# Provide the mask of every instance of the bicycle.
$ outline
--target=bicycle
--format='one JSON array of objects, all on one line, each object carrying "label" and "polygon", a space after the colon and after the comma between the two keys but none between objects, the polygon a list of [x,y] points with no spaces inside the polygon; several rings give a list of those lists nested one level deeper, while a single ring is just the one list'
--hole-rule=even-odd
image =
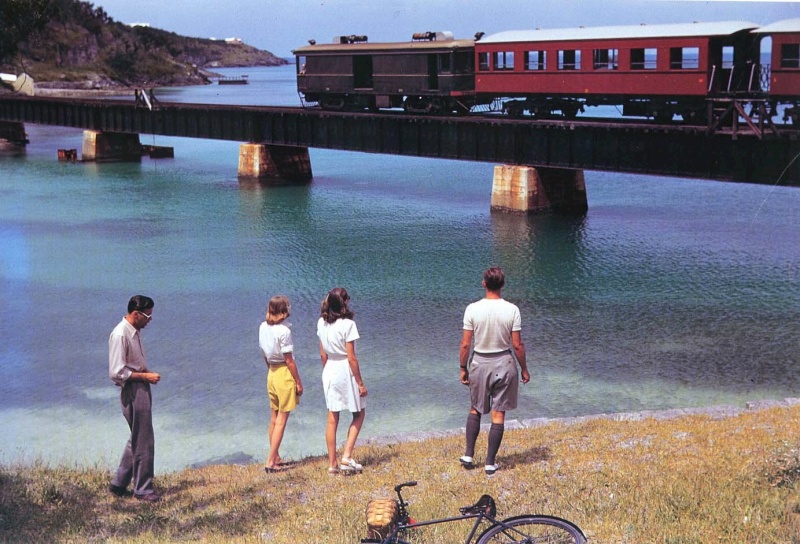
[{"label": "bicycle", "polygon": [[[483,495],[475,504],[460,508],[460,516],[450,517],[425,521],[416,521],[411,518],[407,508],[409,503],[402,498],[401,490],[405,487],[417,486],[417,481],[409,481],[393,487],[398,497],[396,521],[385,529],[386,537],[361,539],[361,544],[410,544],[405,539],[412,530],[420,527],[473,519],[475,520],[464,544],[552,544],[584,544],[588,541],[581,529],[572,522],[558,517],[545,515],[520,515],[500,520],[496,518],[496,507],[494,499],[488,495]],[[475,540],[477,532],[485,522],[491,524],[479,534]]]}]

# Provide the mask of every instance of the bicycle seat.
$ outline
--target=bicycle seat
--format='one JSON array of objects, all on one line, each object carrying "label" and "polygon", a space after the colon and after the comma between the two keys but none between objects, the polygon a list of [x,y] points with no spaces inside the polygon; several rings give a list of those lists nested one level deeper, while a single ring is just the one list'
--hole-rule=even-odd
[{"label": "bicycle seat", "polygon": [[482,513],[494,518],[496,514],[496,505],[494,500],[489,494],[483,494],[474,505],[459,508],[462,515]]}]

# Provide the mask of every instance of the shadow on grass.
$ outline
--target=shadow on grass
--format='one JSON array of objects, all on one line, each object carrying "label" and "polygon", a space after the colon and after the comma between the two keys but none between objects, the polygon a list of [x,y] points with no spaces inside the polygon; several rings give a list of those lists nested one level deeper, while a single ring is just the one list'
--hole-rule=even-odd
[{"label": "shadow on grass", "polygon": [[202,538],[210,532],[223,537],[235,538],[258,533],[281,514],[281,505],[275,499],[270,481],[255,477],[252,482],[246,478],[232,490],[224,481],[208,486],[203,478],[195,479],[189,477],[165,478],[159,487],[164,499],[157,503],[141,502],[132,497],[115,497],[107,489],[109,477],[105,471],[37,467],[20,472],[0,466],[0,542],[46,543],[68,540],[79,534],[81,539],[100,540],[148,534],[169,540],[173,538]]},{"label": "shadow on grass", "polygon": [[502,466],[509,468],[513,468],[519,465],[524,465],[548,461],[552,458],[552,450],[546,446],[532,447],[520,452],[511,453],[510,455],[503,455],[502,448],[498,455],[502,458]]}]

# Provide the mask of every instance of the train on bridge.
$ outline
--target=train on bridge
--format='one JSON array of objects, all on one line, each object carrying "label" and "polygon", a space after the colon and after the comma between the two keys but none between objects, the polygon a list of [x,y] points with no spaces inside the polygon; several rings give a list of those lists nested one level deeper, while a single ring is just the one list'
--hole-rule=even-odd
[{"label": "train on bridge", "polygon": [[304,105],[331,110],[360,110],[401,109],[407,113],[456,114],[485,111],[515,117],[572,119],[589,107],[614,106],[622,116],[652,118],[659,122],[672,122],[677,117],[689,124],[718,124],[726,114],[769,123],[780,113],[783,123],[800,124],[800,19],[791,19],[764,26],[741,21],[509,31],[486,36],[479,32],[473,39],[455,39],[451,32],[426,32],[413,35],[411,42],[371,43],[366,36],[338,36],[333,43],[318,44],[313,41],[293,51],[297,68],[297,88]]}]

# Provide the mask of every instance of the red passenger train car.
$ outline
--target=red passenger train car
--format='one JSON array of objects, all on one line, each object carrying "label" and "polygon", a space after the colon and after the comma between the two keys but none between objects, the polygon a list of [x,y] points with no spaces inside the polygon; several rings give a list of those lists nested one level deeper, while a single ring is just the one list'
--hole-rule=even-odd
[{"label": "red passenger train car", "polygon": [[789,105],[784,115],[784,120],[791,119],[793,124],[797,124],[800,120],[800,67],[800,18],[776,22],[762,27],[753,31],[765,45],[770,54],[771,61],[769,70],[765,72],[769,98],[773,103]]},{"label": "red passenger train car", "polygon": [[549,117],[558,112],[569,119],[587,106],[609,105],[622,106],[622,115],[649,116],[666,121],[678,114],[691,119],[702,115],[706,110],[706,98],[710,96],[759,92],[758,78],[752,78],[759,65],[758,51],[751,33],[759,25],[743,22],[718,22],[683,24],[624,26],[503,32],[483,38],[475,44],[477,61],[476,88],[477,95],[509,97],[504,107],[509,114],[518,115],[525,111],[538,117]]}]

